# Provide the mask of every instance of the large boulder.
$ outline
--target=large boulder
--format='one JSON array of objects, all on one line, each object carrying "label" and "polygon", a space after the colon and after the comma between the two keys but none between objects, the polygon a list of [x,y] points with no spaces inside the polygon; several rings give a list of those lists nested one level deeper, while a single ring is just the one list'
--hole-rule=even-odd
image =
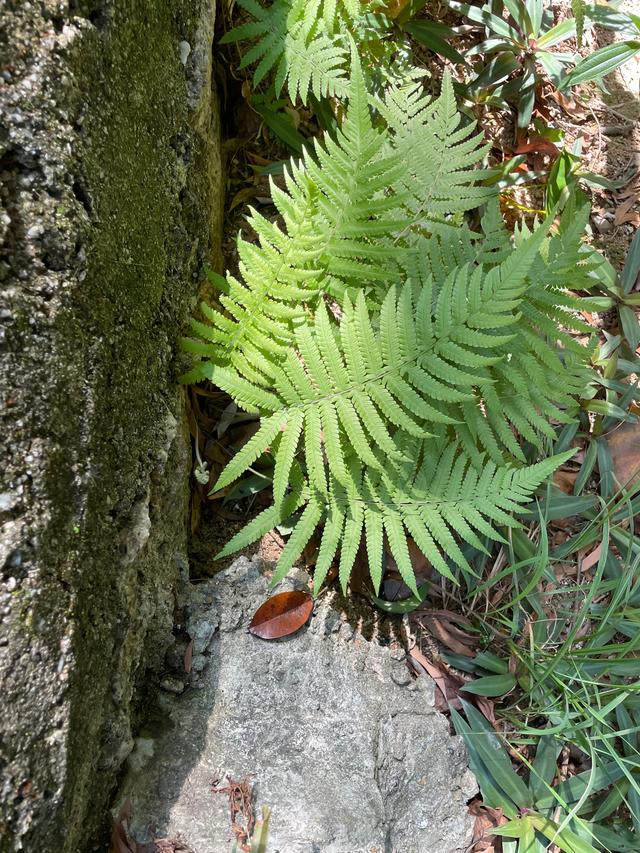
[{"label": "large boulder", "polygon": [[[376,616],[368,605],[330,595],[320,598],[308,627],[278,641],[263,641],[246,631],[253,613],[270,593],[261,562],[242,558],[211,580],[194,586],[187,603],[186,629],[192,640],[187,657],[191,674],[184,674],[183,653],[172,656],[180,672],[165,682],[167,690],[155,728],[144,733],[128,761],[130,772],[119,799],[130,815],[131,834],[142,844],[157,838],[182,839],[192,853],[227,853],[234,837],[227,795],[211,789],[245,781],[254,786],[254,809],[264,804],[272,809],[269,853],[457,853],[468,849],[473,824],[465,802],[478,791],[460,738],[451,736],[448,720],[434,709],[433,683],[424,676],[415,681],[409,670],[399,625]],[[278,588],[307,588],[308,576],[301,572]]]},{"label": "large boulder", "polygon": [[3,718],[0,745],[0,851],[78,853],[103,840],[108,801],[121,766],[131,749],[143,678],[147,669],[160,670],[172,634],[176,584],[185,570],[189,453],[183,399],[175,388],[175,344],[197,289],[203,261],[218,263],[221,187],[218,111],[212,88],[213,0],[7,0],[2,9],[0,81],[3,115],[0,145],[1,210],[0,223],[2,462],[0,493],[0,676]]}]

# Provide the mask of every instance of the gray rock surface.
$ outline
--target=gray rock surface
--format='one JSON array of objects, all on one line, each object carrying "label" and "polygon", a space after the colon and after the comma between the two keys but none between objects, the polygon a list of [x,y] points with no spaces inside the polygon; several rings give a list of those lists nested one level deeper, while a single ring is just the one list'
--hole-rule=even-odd
[{"label": "gray rock surface", "polygon": [[0,690],[2,697],[0,752],[0,851],[81,853],[97,844],[104,851],[109,799],[121,766],[134,745],[133,735],[145,672],[163,669],[165,648],[172,638],[177,583],[186,570],[186,515],[190,458],[182,395],[176,391],[175,348],[200,282],[203,260],[216,263],[222,199],[217,105],[211,87],[214,0],[10,0],[0,4],[0,391]]},{"label": "gray rock surface", "polygon": [[[267,804],[272,810],[269,853],[455,853],[466,849],[472,833],[466,802],[477,790],[460,739],[450,736],[448,720],[434,710],[432,681],[410,675],[394,623],[376,620],[368,607],[336,598],[320,600],[308,627],[283,640],[266,642],[247,633],[250,617],[270,592],[259,562],[240,558],[227,570],[193,589],[189,623],[196,637],[207,637],[206,625],[216,628],[212,639],[200,650],[208,662],[202,673],[191,673],[192,685],[180,696],[164,694],[165,732],[144,740],[130,760],[130,771],[119,800],[131,802],[134,835],[142,842],[161,836],[181,836],[196,853],[229,853],[232,838],[227,797],[211,792],[212,779],[252,777],[256,808]],[[304,589],[307,576],[300,572],[292,584]],[[289,580],[275,591],[292,587]]]}]

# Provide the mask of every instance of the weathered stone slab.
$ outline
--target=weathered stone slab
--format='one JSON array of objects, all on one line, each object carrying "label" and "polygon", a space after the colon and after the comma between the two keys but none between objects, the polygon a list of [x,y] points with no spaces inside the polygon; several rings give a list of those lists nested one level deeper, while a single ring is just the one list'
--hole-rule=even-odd
[{"label": "weathered stone slab", "polygon": [[105,847],[109,801],[123,761],[131,749],[146,670],[159,671],[172,636],[177,583],[186,570],[189,445],[182,394],[176,387],[175,347],[198,291],[203,262],[215,263],[220,236],[221,176],[217,103],[212,86],[214,0],[11,0],[0,4],[0,568],[0,852],[71,853]]},{"label": "weathered stone slab", "polygon": [[[460,739],[450,736],[448,721],[434,709],[432,683],[424,677],[414,681],[406,664],[404,651],[389,622],[376,623],[369,609],[325,598],[318,603],[308,628],[280,641],[265,642],[246,631],[252,614],[269,593],[259,562],[240,559],[224,572],[194,589],[189,626],[192,637],[214,637],[197,648],[208,664],[183,696],[167,694],[163,704],[170,720],[168,729],[152,743],[146,738],[132,758],[132,770],[120,796],[131,800],[134,833],[139,841],[180,833],[196,853],[227,853],[232,840],[227,799],[210,791],[212,779],[228,775],[237,780],[251,774],[255,785],[255,804],[272,807],[269,853],[456,853],[469,844],[471,827],[465,801],[476,792]],[[307,576],[301,572],[296,587],[303,588]]]}]

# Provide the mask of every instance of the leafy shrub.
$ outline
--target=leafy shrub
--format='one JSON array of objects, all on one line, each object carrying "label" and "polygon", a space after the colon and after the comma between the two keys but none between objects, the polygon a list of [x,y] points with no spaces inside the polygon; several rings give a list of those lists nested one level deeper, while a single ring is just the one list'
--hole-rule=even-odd
[{"label": "leafy shrub", "polygon": [[[592,80],[599,81],[640,51],[640,42],[632,39],[608,45],[595,51],[583,60],[573,51],[550,50],[575,36],[580,45],[585,20],[613,30],[638,36],[640,21],[637,16],[613,12],[602,6],[587,4],[582,0],[573,0],[574,17],[555,24],[551,8],[544,8],[543,0],[504,0],[508,13],[507,19],[496,13],[496,5],[487,3],[481,7],[452,0],[446,0],[448,6],[484,28],[486,38],[463,54],[466,60],[479,59],[474,68],[474,74],[461,90],[473,100],[508,109],[509,102],[514,103],[518,112],[518,128],[525,128],[529,125],[535,102],[536,90],[543,78],[539,68],[561,90]],[[576,66],[568,71],[567,66]]]}]

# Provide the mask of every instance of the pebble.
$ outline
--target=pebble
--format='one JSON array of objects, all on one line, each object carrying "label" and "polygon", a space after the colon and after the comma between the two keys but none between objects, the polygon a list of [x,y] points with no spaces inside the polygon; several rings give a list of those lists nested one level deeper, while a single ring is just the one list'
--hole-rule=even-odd
[{"label": "pebble", "polygon": [[178,48],[180,60],[183,65],[186,65],[186,63],[191,51],[191,45],[186,41],[179,41]]},{"label": "pebble", "polygon": [[192,670],[196,672],[202,672],[206,666],[207,662],[207,659],[204,655],[198,654],[193,657],[192,664]]},{"label": "pebble", "polygon": [[179,695],[184,692],[185,684],[182,680],[174,677],[165,677],[160,683],[161,689],[174,694]]},{"label": "pebble", "polygon": [[18,499],[16,495],[10,492],[4,492],[0,494],[0,512],[7,512],[13,509],[17,503]]}]

